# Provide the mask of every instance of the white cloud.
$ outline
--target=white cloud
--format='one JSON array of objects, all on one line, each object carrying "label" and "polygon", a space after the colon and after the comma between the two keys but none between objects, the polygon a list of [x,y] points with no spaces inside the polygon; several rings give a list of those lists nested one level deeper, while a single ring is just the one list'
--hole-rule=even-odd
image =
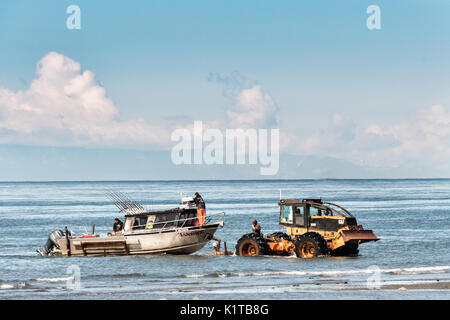
[{"label": "white cloud", "polygon": [[[37,63],[36,74],[29,87],[24,90],[15,91],[0,87],[0,143],[63,146],[95,146],[134,147],[138,146],[168,148],[172,145],[170,134],[176,128],[184,127],[191,131],[194,124],[179,120],[151,124],[142,119],[122,120],[119,110],[111,99],[107,96],[106,89],[98,83],[94,73],[89,70],[82,70],[80,63],[57,52],[50,52]],[[277,123],[276,116],[278,108],[270,95],[259,85],[237,73],[233,73],[230,77],[221,78],[218,74],[212,76],[216,82],[225,84],[224,94],[230,101],[230,109],[226,110],[226,120],[204,122],[204,128],[269,128]]]},{"label": "white cloud", "polygon": [[61,54],[54,52],[50,52],[38,62],[36,70],[36,77],[25,91],[13,91],[6,88],[0,88],[0,143],[40,144],[49,145],[108,145],[121,146],[130,144],[145,145],[163,145],[169,141],[169,131],[161,126],[151,125],[140,119],[125,121],[120,121],[120,114],[113,101],[107,97],[105,89],[96,82],[94,73],[89,70],[82,71],[79,63]]},{"label": "white cloud", "polygon": [[275,123],[274,119],[277,108],[271,96],[258,85],[253,85],[251,88],[243,89],[236,98],[236,110],[228,110],[227,114],[229,118],[231,127],[254,128],[267,128],[271,126]]},{"label": "white cloud", "polygon": [[227,126],[233,128],[269,128],[275,126],[277,122],[278,107],[271,95],[259,85],[236,72],[228,76],[223,76],[211,73],[207,79],[225,85],[224,94],[229,101],[229,108],[226,112],[228,117],[228,121]]},{"label": "white cloud", "polygon": [[365,133],[368,134],[373,134],[379,136],[383,136],[384,134],[381,128],[377,125],[370,125],[366,128]]},{"label": "white cloud", "polygon": [[420,159],[425,156],[428,160],[441,161],[450,161],[450,114],[443,105],[435,105],[426,109],[420,110],[410,118],[392,126],[386,129],[387,133],[395,137],[401,144],[399,147],[393,150],[398,155],[406,154],[411,159]]},{"label": "white cloud", "polygon": [[[183,127],[192,132],[193,123],[186,123],[186,119],[153,124],[142,119],[122,120],[119,110],[114,103],[107,95],[105,88],[97,83],[94,72],[82,69],[81,64],[57,52],[50,52],[37,63],[36,76],[27,89],[16,91],[0,87],[0,143],[63,146],[100,146],[169,148],[174,144],[170,139],[171,133],[174,129]],[[331,114],[328,122],[318,124],[318,131],[308,136],[302,136],[284,130],[280,131],[280,150],[290,153],[294,151],[299,154],[324,155],[351,161],[356,163],[382,167],[417,166],[447,166],[450,161],[450,112],[442,105],[435,105],[413,113],[403,120],[388,126],[376,123],[363,127],[340,113]],[[224,96],[229,100],[225,120],[203,122],[205,130],[209,128],[269,128],[277,126],[278,107],[271,95],[260,85],[235,72],[229,76],[224,77],[217,74],[210,74],[208,80],[224,84]]]},{"label": "white cloud", "polygon": [[404,166],[417,167],[446,167],[450,159],[450,112],[442,105],[436,105],[415,112],[403,120],[386,127],[378,124],[372,124],[366,127],[357,126],[352,120],[346,118],[339,114],[333,114],[325,129],[319,130],[310,136],[300,137],[291,142],[291,148],[297,145],[296,152],[302,154],[326,155],[343,159],[356,163],[378,167],[393,168]]},{"label": "white cloud", "polygon": [[319,130],[312,135],[305,137],[298,137],[294,147],[300,154],[322,154],[327,155],[338,152],[346,145],[355,140],[356,132],[356,126],[352,120],[346,118],[340,114],[334,113],[328,122],[322,122],[318,123]]}]

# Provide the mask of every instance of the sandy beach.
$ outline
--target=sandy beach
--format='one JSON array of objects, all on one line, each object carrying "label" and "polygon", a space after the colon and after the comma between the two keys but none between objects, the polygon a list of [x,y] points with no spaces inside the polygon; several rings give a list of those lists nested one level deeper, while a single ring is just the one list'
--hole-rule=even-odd
[{"label": "sandy beach", "polygon": [[443,290],[450,289],[450,282],[448,281],[442,281],[437,279],[426,283],[416,284],[401,284],[395,285],[397,284],[381,286],[381,289],[404,290],[415,290],[420,289]]}]

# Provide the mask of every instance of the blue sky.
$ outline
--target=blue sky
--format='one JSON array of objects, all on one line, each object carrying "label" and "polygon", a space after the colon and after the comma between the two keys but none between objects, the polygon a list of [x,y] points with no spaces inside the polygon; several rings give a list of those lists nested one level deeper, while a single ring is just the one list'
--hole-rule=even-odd
[{"label": "blue sky", "polygon": [[[26,91],[36,77],[36,64],[52,51],[81,64],[81,71],[90,70],[118,111],[122,121],[141,119],[152,126],[179,118],[191,124],[194,120],[213,121],[227,117],[227,109],[235,107],[224,92],[228,86],[208,80],[208,75],[215,72],[227,78],[237,73],[269,95],[277,105],[277,126],[289,132],[293,145],[284,151],[296,154],[329,155],[359,164],[384,167],[390,164],[418,168],[429,161],[429,153],[443,152],[444,160],[437,160],[435,176],[450,176],[445,162],[450,139],[445,130],[447,123],[439,120],[447,117],[450,109],[450,26],[449,1],[156,1],[112,2],[108,1],[5,1],[0,2],[0,86],[13,92]],[[2,139],[4,145],[61,146],[48,138],[30,140],[21,133],[17,138]],[[81,30],[67,30],[66,25],[66,7],[76,3],[81,9]],[[366,26],[366,8],[373,3],[381,8],[381,30],[368,30]],[[423,135],[432,136],[419,146],[420,152],[404,162],[399,160],[401,152],[408,153],[415,148],[411,143]],[[366,132],[401,143],[405,148],[392,149],[390,143],[380,146],[365,136]],[[340,136],[343,131],[352,133],[353,141],[333,140],[332,146],[320,142],[328,139],[328,135]],[[433,109],[434,118],[416,128],[415,123],[435,105],[442,107]],[[87,148],[109,148],[111,144],[94,143]],[[417,136],[407,137],[402,130],[417,130]],[[379,158],[368,153],[383,149]],[[435,149],[425,146],[431,140],[436,142]],[[318,141],[320,145],[303,144],[307,141]],[[435,125],[440,127],[422,132]]]}]

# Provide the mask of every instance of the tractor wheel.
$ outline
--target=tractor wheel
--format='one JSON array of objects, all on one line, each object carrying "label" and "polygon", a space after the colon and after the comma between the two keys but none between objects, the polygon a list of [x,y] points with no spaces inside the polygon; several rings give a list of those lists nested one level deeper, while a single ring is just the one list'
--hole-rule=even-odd
[{"label": "tractor wheel", "polygon": [[291,239],[291,237],[285,233],[281,232],[276,232],[269,235],[268,234],[268,238],[275,238],[276,241],[286,240],[290,241]]},{"label": "tractor wheel", "polygon": [[312,258],[321,255],[325,255],[329,253],[325,240],[318,234],[314,233],[307,233],[297,238],[295,245],[295,252],[297,257],[304,258]]},{"label": "tractor wheel", "polygon": [[247,234],[241,237],[238,242],[236,246],[236,254],[240,256],[258,256],[266,254],[269,252],[269,248],[265,240],[260,236],[250,233],[252,234]]}]

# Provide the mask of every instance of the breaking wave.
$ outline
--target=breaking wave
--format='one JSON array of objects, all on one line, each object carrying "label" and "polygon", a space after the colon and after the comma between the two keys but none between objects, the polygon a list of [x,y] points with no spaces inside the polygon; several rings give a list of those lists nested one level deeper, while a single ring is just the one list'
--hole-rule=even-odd
[{"label": "breaking wave", "polygon": [[137,278],[144,277],[147,275],[144,273],[120,273],[116,274],[112,274],[114,275],[109,274],[91,275],[85,278],[90,278],[101,279],[106,278],[110,279],[111,277],[116,278]]},{"label": "breaking wave", "polygon": [[20,282],[22,283],[12,284],[7,284],[9,283],[4,284],[0,284],[0,289],[11,289],[26,288],[30,286],[25,282]]},{"label": "breaking wave", "polygon": [[353,270],[339,270],[317,271],[278,271],[262,272],[240,273],[221,273],[197,274],[183,275],[182,278],[186,278],[225,277],[256,277],[279,276],[290,276],[294,275],[301,276],[314,276],[337,277],[346,275],[363,274],[384,273],[402,275],[427,274],[445,273],[450,270],[450,266],[436,266],[432,267],[421,267],[403,268],[383,269],[375,267],[370,267],[365,269]]},{"label": "breaking wave", "polygon": [[74,278],[72,277],[74,276],[69,276],[67,277],[46,278],[41,278],[31,279],[31,281],[42,282],[61,282],[66,281]]}]

